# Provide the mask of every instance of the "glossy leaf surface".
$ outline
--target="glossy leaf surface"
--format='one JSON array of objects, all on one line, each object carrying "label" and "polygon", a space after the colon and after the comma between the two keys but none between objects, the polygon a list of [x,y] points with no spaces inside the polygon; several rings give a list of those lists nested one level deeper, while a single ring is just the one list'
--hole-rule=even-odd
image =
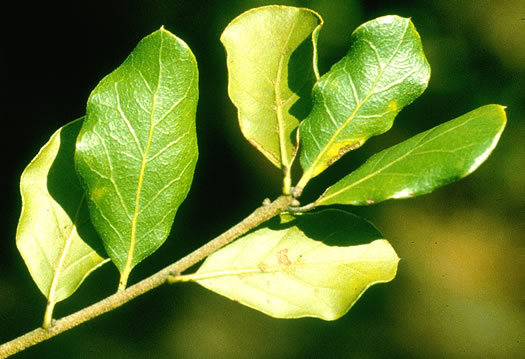
[{"label": "glossy leaf surface", "polygon": [[425,90],[430,76],[430,68],[424,55],[419,35],[409,19],[396,16],[385,16],[363,24],[351,35],[351,47],[346,56],[332,67],[316,84],[313,91],[313,110],[300,126],[300,138],[302,145],[300,161],[305,173],[298,186],[303,188],[310,178],[316,176],[346,153],[361,146],[369,137],[381,134],[391,128],[394,118],[403,107],[409,104]]},{"label": "glossy leaf surface", "polygon": [[75,121],[59,129],[44,146],[23,172],[21,179],[22,211],[17,230],[17,246],[37,286],[51,304],[68,298],[89,274],[105,262],[105,254],[99,238],[91,224],[84,194],[75,172],[73,158],[76,137],[80,129],[82,121]]},{"label": "glossy leaf surface", "polygon": [[497,144],[506,123],[504,107],[497,105],[487,105],[415,136],[410,139],[374,155],[359,168],[332,186],[316,201],[316,205],[341,204],[366,205],[393,198],[406,198],[428,193],[437,188],[466,176],[478,168],[488,157]]},{"label": "glossy leaf surface", "polygon": [[121,289],[125,284],[129,273],[134,266],[155,251],[167,239],[176,211],[189,191],[198,154],[195,127],[195,119],[198,96],[198,73],[195,58],[186,44],[171,33],[162,28],[143,39],[121,66],[101,81],[92,93],[88,101],[86,119],[78,138],[76,157],[77,170],[89,195],[89,206],[92,220],[103,241],[108,254],[121,272]]},{"label": "glossy leaf surface", "polygon": [[226,49],[229,78],[229,94],[232,101],[238,109],[239,123],[244,136],[275,165],[280,168],[289,168],[297,151],[294,131],[300,122],[309,113],[311,100],[310,96],[313,84],[316,80],[317,65],[314,57],[317,34],[322,22],[321,17],[310,9],[281,6],[266,6],[248,11],[240,15],[229,24],[221,36],[221,40]]},{"label": "glossy leaf surface", "polygon": [[285,223],[269,225],[247,235],[210,256],[194,276],[198,283],[211,290],[274,317],[283,318],[293,318],[309,316],[329,320],[336,320],[347,312],[369,286],[381,282],[388,282],[394,278],[397,270],[398,257],[390,245],[371,224],[351,214],[337,210],[327,210],[317,213],[303,215]]}]

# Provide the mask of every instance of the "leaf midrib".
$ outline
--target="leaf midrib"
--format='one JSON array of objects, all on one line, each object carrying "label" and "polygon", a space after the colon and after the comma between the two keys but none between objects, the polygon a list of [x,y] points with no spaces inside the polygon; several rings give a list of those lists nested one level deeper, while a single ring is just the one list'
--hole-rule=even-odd
[{"label": "leaf midrib", "polygon": [[[354,259],[348,259],[336,261],[331,260],[324,262],[313,262],[301,264],[295,262],[287,266],[285,265],[277,265],[269,267],[264,267],[264,270],[256,265],[252,267],[232,269],[232,270],[215,271],[209,272],[199,273],[191,275],[191,279],[196,281],[216,278],[236,276],[240,276],[248,274],[269,274],[282,273],[288,275],[293,275],[293,270],[288,271],[287,268],[300,269],[321,268],[343,266],[359,263],[384,262],[384,259],[370,258],[356,258]],[[357,271],[356,269],[352,268],[352,270]],[[366,274],[360,273],[364,276]],[[302,279],[296,279],[302,281]]]},{"label": "leaf midrib", "polygon": [[[52,281],[49,289],[47,298],[49,303],[53,304],[56,303],[55,296],[58,285],[59,278],[61,274],[64,270],[65,259],[70,247],[73,240],[73,234],[77,226],[78,220],[80,213],[81,208],[86,196],[84,194],[81,199],[77,207],[70,231],[66,234],[63,233],[65,238],[67,234],[67,238],[65,244],[60,252],[59,259],[55,267]],[[56,223],[57,227],[61,229],[61,225],[58,222],[58,217],[53,206],[51,206]]]},{"label": "leaf midrib", "polygon": [[286,102],[281,98],[281,94],[280,87],[282,79],[282,72],[284,64],[284,60],[286,57],[284,49],[285,50],[291,38],[293,32],[297,24],[296,20],[292,25],[289,31],[288,36],[281,49],[281,57],[280,55],[278,70],[276,76],[276,80],[274,84],[275,101],[277,121],[278,122],[279,140],[279,146],[281,161],[282,166],[287,170],[290,166],[291,159],[288,158],[288,154],[286,149],[286,145],[285,126],[283,112],[283,106]]},{"label": "leaf midrib", "polygon": [[[296,259],[288,265],[281,264],[269,266],[261,266],[269,257],[279,252],[278,248],[288,248],[286,244],[292,234],[294,226],[284,232],[266,252],[258,254],[258,258],[253,258],[256,262],[246,264],[244,267],[228,270],[207,272],[191,274],[186,277],[190,280],[196,281],[200,280],[235,276],[282,273],[294,277],[297,281],[304,282],[304,279],[297,277],[294,272],[298,269],[307,269],[319,267],[324,267],[345,266],[357,263],[370,262],[385,262],[384,257],[378,258],[373,256],[369,257],[367,255],[373,248],[370,247],[372,243],[380,242],[384,242],[384,239],[377,239],[368,244],[355,246],[352,248],[361,247],[366,247],[366,250],[358,256],[336,260],[331,259],[327,261],[316,261],[315,256],[311,257],[314,261],[302,262],[297,259],[302,258],[317,250],[327,247],[332,249],[339,248],[344,250],[352,247],[331,246],[327,246],[320,242],[312,241],[312,244],[296,255]],[[234,265],[238,261],[246,257],[245,250],[251,250],[249,245],[240,250],[232,259],[231,264]],[[366,276],[366,274],[356,270],[355,268],[349,268],[360,273],[361,275]]]},{"label": "leaf midrib", "polygon": [[135,202],[135,206],[131,223],[130,244],[126,263],[121,275],[127,282],[127,277],[133,266],[133,260],[137,234],[137,225],[140,212],[140,202],[144,178],[145,169],[148,162],[148,156],[151,146],[154,129],[154,119],[157,101],[161,83],[162,71],[162,61],[163,35],[161,32],[159,48],[159,70],[157,82],[157,86],[154,93],[153,93],[152,108],[150,116],[150,123],[148,137],[144,151],[142,154],[141,165],[139,173]]}]

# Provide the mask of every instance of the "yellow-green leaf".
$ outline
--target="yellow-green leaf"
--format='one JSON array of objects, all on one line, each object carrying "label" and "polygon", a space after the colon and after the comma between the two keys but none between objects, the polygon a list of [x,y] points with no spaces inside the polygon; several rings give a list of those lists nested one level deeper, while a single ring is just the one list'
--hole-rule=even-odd
[{"label": "yellow-green leaf", "polygon": [[288,169],[291,165],[297,150],[294,132],[300,122],[310,111],[310,93],[316,78],[317,69],[315,51],[318,32],[322,24],[322,19],[317,13],[308,9],[283,6],[267,6],[250,10],[240,15],[229,24],[221,36],[221,40],[226,49],[229,78],[229,94],[232,101],[238,109],[238,115],[241,129],[245,137],[275,165],[280,168]]},{"label": "yellow-green leaf", "polygon": [[280,224],[271,224],[247,235],[211,255],[199,269],[195,275],[189,275],[186,279],[195,280],[204,287],[274,317],[282,318],[317,317],[326,320],[334,320],[344,315],[372,284],[391,281],[395,276],[399,259],[391,246],[371,224],[358,217],[339,210],[326,210],[318,213],[306,214]]},{"label": "yellow-green leaf", "polygon": [[20,185],[22,200],[22,211],[17,229],[16,244],[33,278],[40,290],[48,300],[48,325],[54,304],[67,298],[74,292],[91,272],[107,261],[100,240],[91,224],[83,191],[75,173],[73,157],[76,138],[82,122],[75,121],[57,130],[23,172]]}]

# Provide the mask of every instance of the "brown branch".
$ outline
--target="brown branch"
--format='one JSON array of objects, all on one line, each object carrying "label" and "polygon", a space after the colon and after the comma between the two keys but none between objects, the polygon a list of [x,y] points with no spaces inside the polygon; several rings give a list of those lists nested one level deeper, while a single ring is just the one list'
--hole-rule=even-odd
[{"label": "brown branch", "polygon": [[0,345],[0,358],[4,358],[19,352],[29,347],[51,338],[100,315],[117,308],[137,297],[163,284],[175,273],[181,273],[232,241],[275,216],[288,209],[294,197],[282,195],[270,203],[258,208],[247,217],[236,225],[198,249],[153,275],[92,305],[61,319],[54,321],[50,329],[38,328],[6,343]]}]

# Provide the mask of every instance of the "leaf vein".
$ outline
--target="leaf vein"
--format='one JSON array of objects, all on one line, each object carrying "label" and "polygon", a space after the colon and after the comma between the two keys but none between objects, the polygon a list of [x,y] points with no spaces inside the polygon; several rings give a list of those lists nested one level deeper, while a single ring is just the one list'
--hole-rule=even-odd
[{"label": "leaf vein", "polygon": [[[93,128],[93,133],[98,137],[103,148],[105,153],[105,157],[107,161],[109,176],[106,177],[111,183],[122,207],[128,219],[132,219],[130,215],[125,204],[122,194],[121,194],[114,177],[113,171],[113,167],[109,151],[107,147],[103,137]],[[92,170],[95,170],[90,166],[89,168]]]},{"label": "leaf vein", "polygon": [[183,139],[187,134],[188,133],[183,133],[183,134],[173,141],[169,143],[164,147],[156,153],[156,154],[149,158],[147,160],[148,163],[153,161],[158,157],[168,150],[173,146],[179,143],[181,139]]},{"label": "leaf vein", "polygon": [[124,112],[121,106],[120,96],[118,90],[118,82],[115,82],[114,87],[117,105],[117,109],[119,113],[120,116],[124,122],[136,145],[138,151],[141,155],[143,152],[140,143],[134,130],[130,122]]}]

